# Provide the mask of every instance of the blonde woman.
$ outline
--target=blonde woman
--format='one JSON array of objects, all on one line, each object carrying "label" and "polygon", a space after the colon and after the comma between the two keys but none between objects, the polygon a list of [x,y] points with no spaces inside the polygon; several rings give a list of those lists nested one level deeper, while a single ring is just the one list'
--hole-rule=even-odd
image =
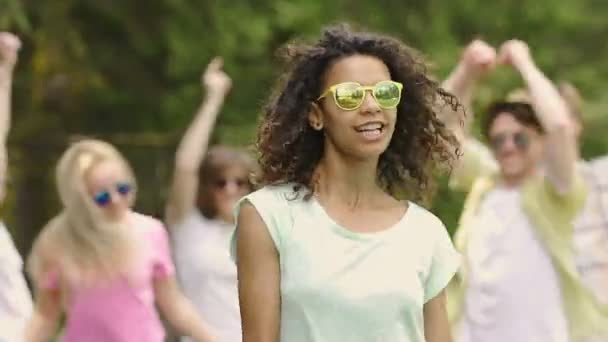
[{"label": "blonde woman", "polygon": [[74,144],[62,155],[56,170],[56,180],[63,210],[44,227],[33,247],[28,266],[37,291],[34,313],[28,327],[26,341],[45,341],[52,336],[62,311],[66,312],[67,317],[64,333],[64,341],[111,342],[135,341],[162,342],[165,335],[154,306],[155,302],[167,320],[182,334],[193,337],[197,341],[213,341],[205,324],[200,320],[193,307],[179,290],[175,279],[166,232],[162,224],[154,219],[134,212],[130,209],[135,199],[135,178],[127,162],[112,145],[96,140],[85,140]]},{"label": "blonde woman", "polygon": [[[10,234],[0,220],[0,341],[14,341],[20,339],[25,324],[32,310],[32,301],[22,272],[23,262],[11,239]],[[14,67],[17,61],[18,50],[21,44],[19,39],[11,33],[5,32],[0,32],[0,204],[3,202],[7,175],[7,161],[6,140],[10,128],[12,76]]]}]

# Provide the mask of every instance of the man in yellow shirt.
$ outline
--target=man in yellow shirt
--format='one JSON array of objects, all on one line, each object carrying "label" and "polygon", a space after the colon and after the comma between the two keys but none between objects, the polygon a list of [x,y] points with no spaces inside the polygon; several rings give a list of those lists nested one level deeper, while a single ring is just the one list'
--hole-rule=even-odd
[{"label": "man in yellow shirt", "polygon": [[[460,125],[462,116],[455,112],[444,111],[444,122],[452,128],[461,141],[463,155],[453,174],[451,185],[469,192],[455,240],[465,259],[459,281],[451,292],[450,305],[457,325],[456,340],[465,342],[540,341],[552,342],[577,340],[591,335],[608,324],[608,313],[583,286],[574,264],[572,222],[584,205],[586,190],[576,168],[578,158],[575,126],[572,121],[566,103],[553,85],[536,66],[525,43],[511,40],[502,46],[498,58],[493,48],[481,41],[474,41],[466,48],[460,63],[444,83],[445,88],[458,96],[467,110],[467,123]],[[482,130],[491,150],[469,135],[467,129],[473,116],[470,104],[476,82],[498,63],[512,66],[522,77],[530,94],[531,104],[520,102],[498,102],[491,106],[486,115]]]}]

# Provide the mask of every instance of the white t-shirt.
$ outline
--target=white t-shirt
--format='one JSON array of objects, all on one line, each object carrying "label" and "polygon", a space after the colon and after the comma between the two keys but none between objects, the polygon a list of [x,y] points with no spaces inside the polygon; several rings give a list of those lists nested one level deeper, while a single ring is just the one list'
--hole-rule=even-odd
[{"label": "white t-shirt", "polygon": [[22,341],[25,326],[32,313],[32,300],[22,272],[23,266],[22,260],[16,249],[4,224],[0,221],[0,342]]},{"label": "white t-shirt", "polygon": [[412,203],[400,221],[385,230],[374,233],[357,233],[341,226],[331,219],[314,197],[307,201],[293,193],[291,185],[265,187],[245,197],[256,209],[265,223],[280,257],[281,317],[280,342],[424,342],[423,305],[442,291],[457,270],[460,260],[441,221],[428,211]]},{"label": "white t-shirt", "polygon": [[197,209],[186,218],[183,222],[172,229],[173,250],[179,280],[184,293],[194,304],[203,318],[210,326],[220,341],[231,342],[240,342],[242,338],[238,297],[236,266],[230,257],[229,248],[230,237],[234,230],[234,226],[218,220],[208,220]]},{"label": "white t-shirt", "polygon": [[578,166],[588,188],[588,195],[584,209],[574,222],[575,234],[574,236],[577,254],[577,265],[583,281],[594,293],[599,300],[608,304],[608,156],[588,162],[580,162]]},{"label": "white t-shirt", "polygon": [[468,285],[465,297],[465,311],[460,325],[458,342],[568,342],[567,321],[563,307],[559,279],[550,257],[543,245],[535,235],[533,227],[523,210],[520,190],[516,188],[505,188],[499,187],[489,192],[482,201],[479,210],[477,223],[471,229],[467,247]]}]

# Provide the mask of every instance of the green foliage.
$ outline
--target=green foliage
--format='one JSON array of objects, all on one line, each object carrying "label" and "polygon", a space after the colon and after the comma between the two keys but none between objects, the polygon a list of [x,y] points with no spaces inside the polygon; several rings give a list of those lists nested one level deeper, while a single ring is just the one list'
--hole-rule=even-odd
[{"label": "green foliage", "polygon": [[[162,163],[161,179],[164,187],[172,159],[170,152],[203,97],[199,78],[209,60],[216,55],[223,56],[226,69],[233,79],[233,88],[219,121],[215,141],[232,145],[246,145],[253,141],[257,118],[281,68],[275,56],[275,50],[290,39],[315,37],[324,25],[340,21],[349,21],[357,26],[394,35],[422,51],[429,59],[432,71],[438,79],[444,78],[459,58],[462,47],[475,37],[481,37],[495,45],[514,37],[528,41],[540,66],[555,80],[570,80],[581,89],[587,100],[584,112],[589,125],[583,144],[584,157],[589,157],[608,152],[608,141],[603,133],[608,121],[605,116],[608,67],[605,18],[608,13],[608,2],[593,0],[484,1],[480,0],[443,1],[439,0],[382,0],[365,2],[305,0],[271,0],[225,1],[216,0],[38,1],[0,0],[0,29],[17,32],[24,41],[15,82],[15,123],[12,136],[24,165],[28,165],[26,142],[59,151],[70,134],[89,134],[117,140],[116,134],[141,133],[121,141],[125,146],[143,144],[128,139],[153,136],[151,150],[161,142],[164,147],[162,155],[147,163]],[[511,70],[501,70],[487,79],[479,91],[476,107],[480,108],[522,83]],[[454,226],[462,205],[462,195],[449,192],[444,186],[439,189],[434,208],[450,228]],[[34,170],[17,170],[18,177],[47,179],[52,164],[45,164]],[[145,158],[134,157],[136,169],[149,170]],[[161,207],[146,198],[145,207]],[[48,211],[40,214],[42,222],[48,217]],[[151,188],[159,184],[149,180]]]}]

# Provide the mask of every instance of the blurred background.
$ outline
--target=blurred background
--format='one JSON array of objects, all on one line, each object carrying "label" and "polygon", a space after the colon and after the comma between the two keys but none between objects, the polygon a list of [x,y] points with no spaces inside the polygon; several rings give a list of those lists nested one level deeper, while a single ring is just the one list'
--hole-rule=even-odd
[{"label": "blurred background", "polygon": [[[230,1],[210,0],[37,0],[0,0],[0,30],[15,32],[24,42],[15,73],[13,96],[13,126],[9,137],[10,182],[7,201],[1,212],[21,253],[26,254],[39,229],[59,209],[53,182],[53,167],[60,153],[71,139],[83,135],[101,138],[116,144],[127,156],[135,168],[139,181],[138,210],[158,217],[162,215],[176,144],[203,97],[200,76],[211,58],[217,55],[224,57],[226,70],[233,80],[233,88],[220,115],[213,141],[235,146],[249,146],[253,141],[261,107],[281,69],[275,57],[276,49],[293,38],[316,37],[324,25],[345,20],[358,27],[393,35],[426,54],[433,74],[438,80],[445,78],[458,61],[462,48],[473,38],[482,38],[497,47],[506,39],[517,38],[527,41],[538,64],[554,81],[567,80],[579,88],[585,100],[583,113],[586,123],[582,156],[588,159],[608,152],[608,76],[608,24],[608,2],[601,0],[458,0],[377,0],[373,1],[269,0]],[[481,108],[522,84],[512,71],[505,68],[487,78],[479,91],[475,106]],[[463,195],[448,191],[443,183],[430,206],[452,230],[461,211]]]}]

